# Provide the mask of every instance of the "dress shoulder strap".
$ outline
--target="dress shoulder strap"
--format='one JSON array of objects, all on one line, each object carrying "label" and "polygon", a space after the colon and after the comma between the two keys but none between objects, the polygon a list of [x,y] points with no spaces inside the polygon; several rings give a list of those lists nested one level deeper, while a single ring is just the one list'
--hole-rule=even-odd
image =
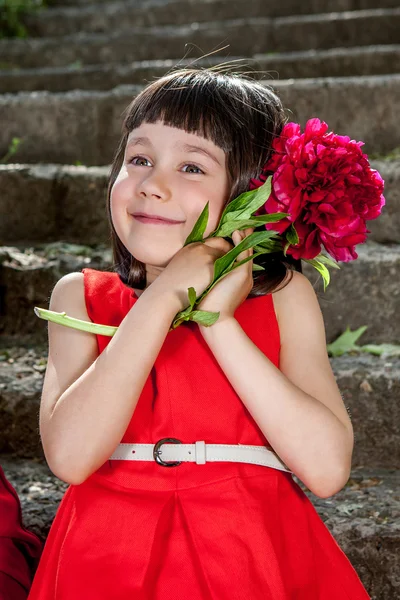
[{"label": "dress shoulder strap", "polygon": [[97,270],[90,268],[83,268],[82,271],[84,275],[84,286],[86,306],[88,315],[92,321],[97,322],[101,316],[108,317],[110,305],[110,301],[115,304],[112,300],[121,288],[117,272],[106,272]]},{"label": "dress shoulder strap", "polygon": [[[90,319],[95,323],[118,327],[123,319],[129,311],[134,302],[133,291],[120,280],[118,273],[114,272],[107,272],[85,267],[82,270],[84,277],[84,290],[87,313]],[[102,351],[111,338],[107,336],[97,335],[99,350]]]}]

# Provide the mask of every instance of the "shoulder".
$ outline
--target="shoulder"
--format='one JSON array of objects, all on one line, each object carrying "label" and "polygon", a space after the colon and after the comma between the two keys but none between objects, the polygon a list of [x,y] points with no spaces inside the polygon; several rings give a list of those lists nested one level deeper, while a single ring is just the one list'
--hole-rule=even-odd
[{"label": "shoulder", "polygon": [[303,301],[313,296],[316,296],[313,286],[307,277],[303,274],[294,270],[288,271],[287,276],[281,286],[277,290],[272,293],[275,306],[278,312],[285,309],[285,306],[296,304],[300,301]]},{"label": "shoulder", "polygon": [[311,282],[304,274],[293,270],[288,275],[287,282],[275,292],[272,293],[275,311],[281,335],[281,340],[288,339],[289,334],[293,335],[297,329],[305,332],[307,328],[312,324],[314,329],[319,330],[325,336],[324,322],[317,295]]},{"label": "shoulder", "polygon": [[90,320],[87,313],[86,307],[84,285],[84,274],[81,272],[72,272],[61,277],[56,283],[52,291],[50,301],[50,310],[53,310],[57,312],[65,311],[71,316],[78,318],[85,318],[85,320]]},{"label": "shoulder", "polygon": [[73,272],[65,275],[60,278],[56,283],[52,291],[52,295],[59,295],[70,294],[74,295],[77,293],[84,292],[84,274],[81,272]]}]

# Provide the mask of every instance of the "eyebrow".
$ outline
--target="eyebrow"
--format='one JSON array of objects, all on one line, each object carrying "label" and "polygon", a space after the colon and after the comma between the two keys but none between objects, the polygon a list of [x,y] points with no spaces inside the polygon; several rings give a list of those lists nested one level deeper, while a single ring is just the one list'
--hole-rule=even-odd
[{"label": "eyebrow", "polygon": [[[222,166],[220,162],[213,153],[206,149],[200,146],[195,145],[186,143],[182,144],[176,143],[175,147],[189,153],[199,153],[204,155],[214,161],[217,165]],[[143,137],[133,137],[128,141],[127,147],[135,145],[141,145],[143,146],[148,145],[153,146],[153,145],[150,139],[142,136]]]}]

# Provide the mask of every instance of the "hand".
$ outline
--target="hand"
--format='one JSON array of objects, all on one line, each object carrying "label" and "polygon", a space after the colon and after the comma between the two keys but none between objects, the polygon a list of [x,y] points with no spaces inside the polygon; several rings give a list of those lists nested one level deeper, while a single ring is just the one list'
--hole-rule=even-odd
[{"label": "hand", "polygon": [[[241,266],[236,268],[218,282],[195,309],[221,313],[215,324],[209,327],[198,324],[202,333],[211,327],[214,327],[223,320],[233,318],[236,310],[248,296],[254,284],[252,271],[253,267],[253,260],[249,260]],[[242,240],[253,232],[255,228],[249,228],[243,231],[233,231],[232,237],[236,247]],[[221,238],[212,238],[204,243],[209,244],[222,242],[230,246],[225,253],[234,247],[234,246]],[[245,258],[253,254],[253,248],[241,252],[236,259],[238,263]]]},{"label": "hand", "polygon": [[189,303],[188,298],[188,291],[189,287],[193,287],[196,293],[196,297],[200,297],[203,292],[209,287],[213,280],[215,262],[229,251],[234,246],[222,237],[215,237],[199,242],[190,243],[179,250],[172,258],[168,264],[152,285],[159,290],[160,295],[165,292],[172,293],[180,305],[180,310],[186,309]]}]

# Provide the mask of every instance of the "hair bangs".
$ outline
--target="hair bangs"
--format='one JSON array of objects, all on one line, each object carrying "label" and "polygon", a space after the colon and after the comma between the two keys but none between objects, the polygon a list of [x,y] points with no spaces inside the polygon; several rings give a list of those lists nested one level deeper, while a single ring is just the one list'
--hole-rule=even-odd
[{"label": "hair bangs", "polygon": [[231,152],[234,142],[234,128],[228,126],[227,119],[227,108],[226,103],[220,93],[220,86],[215,76],[207,78],[196,73],[174,72],[168,76],[154,82],[139,94],[128,108],[128,116],[125,122],[125,128],[128,133],[144,123],[154,123],[160,121],[169,126],[181,129],[188,133],[194,133],[210,140],[225,152]]}]

